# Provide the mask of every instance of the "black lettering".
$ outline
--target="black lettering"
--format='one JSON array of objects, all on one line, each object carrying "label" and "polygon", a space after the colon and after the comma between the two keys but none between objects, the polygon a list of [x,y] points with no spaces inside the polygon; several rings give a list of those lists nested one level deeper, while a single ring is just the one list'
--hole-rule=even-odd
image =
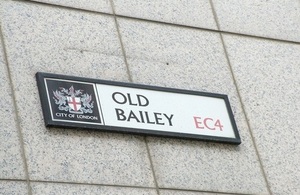
[{"label": "black lettering", "polygon": [[155,122],[151,122],[149,119],[148,112],[145,111],[146,120],[148,124],[155,124]]},{"label": "black lettering", "polygon": [[149,101],[145,96],[137,94],[138,104],[140,106],[144,106],[144,107],[149,105]]},{"label": "black lettering", "polygon": [[143,113],[143,111],[139,111],[142,124],[143,123],[145,123]]},{"label": "black lettering", "polygon": [[122,109],[117,109],[116,107],[115,111],[116,110],[117,119],[123,121],[127,120],[126,119],[126,115],[125,117],[124,112]]},{"label": "black lettering", "polygon": [[[120,92],[114,92],[112,95],[113,100],[117,103],[120,104],[125,104],[127,101],[126,96]],[[118,101],[116,97],[116,95],[119,95],[117,94],[121,95],[123,100],[122,101]]]},{"label": "black lettering", "polygon": [[133,111],[130,111],[127,121],[130,121],[130,119],[134,119],[138,122],[140,122],[136,116]]},{"label": "black lettering", "polygon": [[129,105],[137,106],[137,103],[132,103],[131,97],[129,93],[127,93],[128,101],[129,101]]},{"label": "black lettering", "polygon": [[163,119],[158,116],[163,114],[161,113],[154,113],[156,124],[160,125],[164,125],[166,123],[162,123],[158,122],[162,120]]},{"label": "black lettering", "polygon": [[169,126],[173,126],[172,123],[172,121],[171,121],[174,115],[172,113],[169,118],[166,114],[162,114],[168,119],[169,125]]}]

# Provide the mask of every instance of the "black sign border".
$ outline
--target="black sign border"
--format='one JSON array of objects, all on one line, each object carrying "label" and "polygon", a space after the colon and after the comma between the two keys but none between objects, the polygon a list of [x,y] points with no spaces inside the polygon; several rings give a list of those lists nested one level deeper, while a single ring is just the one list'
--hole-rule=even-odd
[{"label": "black sign border", "polygon": [[[127,133],[141,135],[145,135],[165,137],[174,138],[182,138],[196,140],[208,141],[212,142],[225,143],[237,145],[241,144],[241,140],[239,134],[232,110],[230,105],[229,100],[227,95],[221,94],[202,92],[197,91],[162,87],[145,85],[113,81],[104,80],[88,78],[71,76],[41,72],[37,72],[36,75],[37,83],[42,106],[43,113],[45,125],[47,127],[59,127],[91,129],[99,130],[108,132]],[[99,125],[82,123],[77,123],[57,121],[52,120],[50,108],[48,100],[47,91],[45,85],[45,78],[54,79],[58,79],[74,81],[109,85],[134,88],[167,92],[174,93],[195,95],[208,97],[219,98],[223,99],[225,102],[227,110],[232,126],[234,132],[235,138],[228,138],[216,136],[197,135],[193,134],[180,133],[168,132],[156,130],[136,129],[137,128],[120,127],[103,125]]]}]

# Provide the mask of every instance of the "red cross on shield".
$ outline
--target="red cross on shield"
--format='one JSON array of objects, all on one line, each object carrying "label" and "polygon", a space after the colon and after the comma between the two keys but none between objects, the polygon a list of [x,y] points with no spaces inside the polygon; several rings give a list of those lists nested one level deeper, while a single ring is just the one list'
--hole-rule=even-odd
[{"label": "red cross on shield", "polygon": [[79,97],[72,97],[68,96],[67,98],[68,104],[71,108],[72,110],[77,111],[81,108],[81,102]]}]

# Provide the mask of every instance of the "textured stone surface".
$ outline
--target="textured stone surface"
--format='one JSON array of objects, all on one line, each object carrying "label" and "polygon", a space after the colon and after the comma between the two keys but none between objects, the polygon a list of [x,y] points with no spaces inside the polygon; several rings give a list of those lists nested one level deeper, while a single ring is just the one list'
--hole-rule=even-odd
[{"label": "textured stone surface", "polygon": [[116,14],[152,20],[165,22],[190,26],[200,27],[212,29],[217,29],[216,24],[214,20],[213,14],[209,1],[210,0],[160,0],[156,1],[150,0],[114,0],[115,10]]},{"label": "textured stone surface", "polygon": [[0,181],[0,194],[3,195],[27,195],[28,193],[28,191],[27,186],[25,182],[21,182],[17,181],[18,182],[12,181]]},{"label": "textured stone surface", "polygon": [[156,190],[152,189],[133,188],[127,187],[114,187],[108,186],[86,185],[58,184],[52,183],[32,183],[32,190],[34,195],[42,195],[40,194],[46,195],[50,194],[77,195],[87,194],[104,195],[156,195]]},{"label": "textured stone surface", "polygon": [[266,185],[264,181],[247,126],[224,53],[220,39],[219,34],[197,30],[174,27],[150,23],[146,23],[124,19],[119,21],[120,29],[123,39],[129,65],[134,82],[155,85],[204,91],[227,94],[229,95],[232,107],[240,134],[242,138],[242,144],[239,146],[234,146],[223,144],[206,143],[199,141],[180,140],[161,138],[148,138],[151,156],[152,155],[155,172],[159,186],[165,188],[186,189],[221,192],[234,193],[267,194]]},{"label": "textured stone surface", "polygon": [[100,12],[108,13],[112,13],[112,9],[111,7],[110,0],[86,0],[82,1],[74,0],[36,0],[30,0],[32,1],[45,3],[50,4],[59,5],[76,8],[87,10],[95,11]]},{"label": "textured stone surface", "polygon": [[213,193],[197,192],[185,191],[169,190],[160,190],[160,195],[222,195],[217,193]]},{"label": "textured stone surface", "polygon": [[300,60],[300,45],[282,43],[280,42],[226,35],[225,42],[229,53],[230,59],[238,84],[242,98],[255,139],[273,194],[300,194],[300,166],[299,168],[300,152],[299,144],[300,140],[299,129],[300,123],[299,119],[300,113]]},{"label": "textured stone surface", "polygon": [[300,36],[299,38],[300,30],[300,0],[274,0],[270,1],[264,0],[253,0],[249,1],[231,0],[213,0],[214,7],[216,11],[221,30],[246,34],[261,36],[272,38],[288,40],[295,41],[300,41]]},{"label": "textured stone surface", "polygon": [[11,179],[25,179],[25,174],[24,170],[23,161],[21,157],[21,150],[17,127],[16,124],[16,116],[14,112],[15,110],[12,97],[11,89],[8,77],[7,69],[2,48],[2,44],[0,39],[0,89],[1,93],[0,94],[0,106],[1,110],[0,115],[0,172],[0,178]]},{"label": "textured stone surface", "polygon": [[113,18],[82,12],[74,12],[69,10],[37,5],[8,1],[3,3],[1,14],[3,32],[8,46],[8,58],[17,101],[17,106],[21,120],[20,125],[24,133],[25,147],[27,155],[30,178],[34,180],[45,180],[127,185],[148,186],[154,185],[143,137],[126,135],[104,133],[96,131],[70,130],[55,128],[45,128],[34,73],[41,71],[94,78],[126,81],[127,77]]},{"label": "textured stone surface", "polygon": [[[233,89],[233,84],[225,57],[223,52],[219,35],[214,33],[186,28],[174,27],[167,25],[163,25],[124,19],[119,19],[120,28],[132,76],[134,82],[163,86],[214,92],[219,93],[226,93]],[[224,76],[229,79],[223,79]],[[223,84],[223,88],[219,86]]]}]

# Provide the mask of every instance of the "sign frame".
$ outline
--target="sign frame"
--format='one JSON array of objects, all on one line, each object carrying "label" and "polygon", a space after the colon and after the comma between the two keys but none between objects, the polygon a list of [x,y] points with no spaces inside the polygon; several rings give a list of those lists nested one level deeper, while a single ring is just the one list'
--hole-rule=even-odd
[{"label": "sign frame", "polygon": [[[206,141],[212,142],[225,143],[237,145],[241,144],[241,140],[230,104],[229,100],[227,95],[221,94],[212,93],[189,90],[154,86],[139,84],[121,82],[104,80],[99,79],[87,78],[72,76],[40,72],[37,72],[36,75],[37,84],[39,92],[45,124],[46,127],[52,127],[75,128],[91,129],[98,130],[108,132],[127,133],[139,135],[156,136],[173,138],[177,138]],[[203,135],[183,133],[163,131],[154,129],[152,130],[113,126],[93,124],[87,123],[81,123],[69,121],[57,121],[53,120],[51,113],[51,108],[47,86],[45,79],[55,79],[68,81],[76,83],[84,83],[99,84],[139,89],[180,94],[218,98],[224,100],[226,108],[234,134],[234,138],[214,136]],[[99,104],[99,108],[101,107]]]}]

